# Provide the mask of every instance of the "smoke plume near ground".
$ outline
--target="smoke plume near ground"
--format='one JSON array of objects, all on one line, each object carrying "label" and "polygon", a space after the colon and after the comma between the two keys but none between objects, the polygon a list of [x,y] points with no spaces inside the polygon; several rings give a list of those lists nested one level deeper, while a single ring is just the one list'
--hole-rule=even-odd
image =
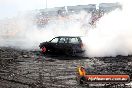
[{"label": "smoke plume near ground", "polygon": [[88,23],[91,16],[87,13],[83,11],[78,14],[74,14],[67,17],[63,17],[59,16],[49,20],[48,24],[46,24],[44,28],[40,28],[36,26],[36,20],[35,15],[40,13],[35,12],[23,14],[18,15],[18,16],[11,19],[6,19],[1,21],[0,26],[0,42],[1,42],[0,46],[13,47],[25,49],[36,49],[40,48],[37,46],[42,42],[51,40],[53,37],[60,36],[81,36],[85,34],[87,29],[88,29]]},{"label": "smoke plume near ground", "polygon": [[89,57],[102,56],[110,56],[123,55],[127,55],[132,54],[132,42],[131,37],[132,39],[131,21],[132,16],[130,11],[130,4],[127,4],[123,2],[122,1],[123,5],[122,10],[120,9],[116,9],[116,10],[104,15],[97,23],[96,28],[92,28],[89,24],[91,16],[91,14],[89,14],[83,11],[78,14],[74,14],[67,17],[66,18],[60,17],[55,18],[50,20],[48,24],[43,28],[38,28],[35,23],[35,19],[33,14],[28,14],[20,15],[11,19],[2,20],[0,24],[0,46],[18,47],[24,49],[36,49],[40,48],[38,46],[41,42],[50,40],[51,39],[56,36],[85,36],[83,39],[84,44],[86,49],[86,55],[91,56]]},{"label": "smoke plume near ground", "polygon": [[99,21],[96,28],[92,30],[89,30],[89,31],[86,38],[87,40],[85,44],[86,44],[87,50],[87,54],[90,56],[108,56],[125,55],[131,55],[132,53],[132,39],[131,41],[132,35],[132,27],[130,23],[132,23],[131,16],[131,9],[130,11],[131,6],[128,0],[127,4],[126,2],[123,2],[123,7],[121,11],[121,9],[117,9],[108,14],[105,14]]}]

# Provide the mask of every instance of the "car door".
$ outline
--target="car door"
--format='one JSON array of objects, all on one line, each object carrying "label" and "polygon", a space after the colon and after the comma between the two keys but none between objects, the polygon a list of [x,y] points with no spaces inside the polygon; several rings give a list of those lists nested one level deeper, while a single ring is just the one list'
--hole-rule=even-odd
[{"label": "car door", "polygon": [[57,51],[64,52],[66,47],[66,42],[67,42],[65,37],[61,37],[58,42],[57,48],[59,50]]},{"label": "car door", "polygon": [[56,51],[57,47],[58,47],[58,43],[59,39],[60,38],[56,37],[54,38],[50,41],[49,42],[48,46],[48,50],[52,51]]}]

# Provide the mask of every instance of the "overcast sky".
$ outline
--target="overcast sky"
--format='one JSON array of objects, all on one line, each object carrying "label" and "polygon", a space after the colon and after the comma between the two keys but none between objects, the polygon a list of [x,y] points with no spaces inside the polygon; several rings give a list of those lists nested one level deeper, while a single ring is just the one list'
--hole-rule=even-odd
[{"label": "overcast sky", "polygon": [[[27,11],[29,10],[42,9],[46,8],[46,0],[0,0],[0,19],[9,18],[15,16],[21,12]],[[115,0],[47,0],[47,6],[48,8],[57,7],[63,6],[78,5],[83,5],[95,3],[95,4],[105,2],[105,3],[108,2],[115,2]]]}]

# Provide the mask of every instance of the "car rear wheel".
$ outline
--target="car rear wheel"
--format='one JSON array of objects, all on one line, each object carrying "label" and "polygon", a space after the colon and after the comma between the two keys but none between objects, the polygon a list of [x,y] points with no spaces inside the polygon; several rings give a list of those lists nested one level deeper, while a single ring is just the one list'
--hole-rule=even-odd
[{"label": "car rear wheel", "polygon": [[66,55],[71,56],[76,56],[76,52],[72,49],[68,50],[66,50],[65,53]]},{"label": "car rear wheel", "polygon": [[74,47],[72,50],[72,56],[76,56],[76,49]]}]

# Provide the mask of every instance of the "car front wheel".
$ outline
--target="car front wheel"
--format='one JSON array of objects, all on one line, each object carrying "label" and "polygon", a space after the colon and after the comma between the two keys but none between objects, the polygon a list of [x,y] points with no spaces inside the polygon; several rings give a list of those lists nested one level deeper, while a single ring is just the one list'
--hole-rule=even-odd
[{"label": "car front wheel", "polygon": [[46,47],[42,47],[41,49],[43,53],[46,53],[47,50]]}]

